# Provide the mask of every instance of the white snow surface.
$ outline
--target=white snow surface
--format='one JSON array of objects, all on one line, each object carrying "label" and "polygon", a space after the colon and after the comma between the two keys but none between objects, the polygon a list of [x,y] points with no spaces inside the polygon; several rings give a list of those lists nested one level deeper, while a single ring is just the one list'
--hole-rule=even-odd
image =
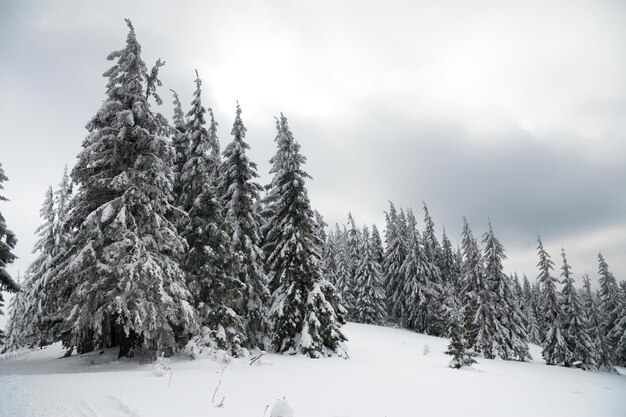
[{"label": "white snow surface", "polygon": [[[296,417],[332,417],[491,416],[574,417],[578,416],[599,417],[626,416],[626,376],[543,365],[538,346],[530,347],[535,361],[525,363],[480,359],[475,367],[456,370],[447,367],[450,357],[443,354],[448,340],[397,329],[350,323],[344,327],[350,359],[333,358],[313,359],[301,356],[267,354],[250,366],[250,358],[235,359],[225,367],[218,361],[207,358],[192,360],[181,356],[168,362],[169,374],[155,376],[154,365],[116,360],[116,349],[59,359],[64,350],[57,344],[42,350],[10,355],[0,360],[0,417],[70,417],[74,416],[139,417],[181,416],[190,417],[267,417],[278,400],[288,402]],[[221,377],[213,405],[211,399]]]}]

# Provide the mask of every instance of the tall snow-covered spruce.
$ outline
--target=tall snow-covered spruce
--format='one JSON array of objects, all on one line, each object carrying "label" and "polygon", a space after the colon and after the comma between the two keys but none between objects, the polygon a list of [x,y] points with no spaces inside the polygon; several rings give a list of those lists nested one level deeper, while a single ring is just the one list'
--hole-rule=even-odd
[{"label": "tall snow-covered spruce", "polygon": [[241,254],[241,261],[238,272],[238,278],[247,287],[244,293],[242,314],[246,322],[246,332],[249,346],[263,348],[268,334],[268,304],[269,298],[268,279],[264,270],[264,254],[260,247],[262,219],[258,209],[258,203],[262,188],[255,180],[258,176],[255,163],[250,161],[245,152],[251,147],[245,142],[246,129],[241,118],[241,107],[237,104],[236,116],[231,133],[233,140],[226,147],[223,153],[224,160],[221,166],[220,186],[226,219],[228,223],[234,250]]},{"label": "tall snow-covered spruce", "polygon": [[[0,314],[3,314],[3,309],[4,301],[2,291],[12,292],[12,293],[20,291],[20,286],[13,279],[6,270],[6,266],[14,261],[16,257],[12,252],[17,242],[15,235],[12,231],[8,229],[5,219],[0,211]],[[8,180],[0,162],[0,191],[4,189],[2,183]],[[2,344],[4,339],[4,333],[2,329],[0,329],[0,344]],[[5,197],[0,194],[0,201],[8,201]]]},{"label": "tall snow-covered spruce", "polygon": [[541,298],[540,311],[545,321],[545,325],[543,329],[543,339],[542,354],[548,365],[561,364],[565,363],[571,354],[563,336],[563,314],[560,302],[559,292],[557,291],[556,284],[559,281],[550,274],[554,268],[554,264],[550,256],[544,248],[539,236],[537,240],[539,261],[537,265],[539,269],[539,274],[537,279],[541,286]]},{"label": "tall snow-covered spruce", "polygon": [[522,361],[530,359],[529,351],[523,316],[518,304],[516,295],[513,290],[509,277],[504,273],[502,262],[506,257],[503,246],[494,234],[491,223],[489,223],[489,230],[483,236],[485,267],[485,274],[488,284],[492,288],[494,311],[495,315],[493,319],[494,329],[493,341],[495,353],[504,360],[516,358]]},{"label": "tall snow-covered spruce", "polygon": [[335,355],[346,356],[343,343],[346,339],[341,330],[341,325],[345,323],[346,312],[341,303],[341,299],[335,288],[322,274],[321,255],[322,242],[305,185],[305,180],[311,177],[300,167],[307,160],[300,153],[300,147],[289,128],[287,119],[283,114],[277,121],[277,154],[269,161],[272,165],[270,172],[274,174],[266,201],[267,222],[264,235],[264,248],[268,270],[272,271],[272,279],[277,285],[272,298],[271,321],[273,326],[272,345],[275,350],[282,353],[302,353],[312,357]]},{"label": "tall snow-covered spruce", "polygon": [[565,359],[564,365],[570,366],[578,362],[592,367],[596,367],[594,346],[589,334],[589,323],[584,313],[582,303],[574,284],[574,280],[570,266],[567,260],[565,249],[563,247],[561,253],[563,264],[562,262],[561,274],[563,286],[561,297],[563,316],[563,337],[568,347],[569,354]]},{"label": "tall snow-covered spruce", "polygon": [[498,352],[494,352],[494,341],[496,329],[495,319],[496,315],[493,303],[494,295],[486,276],[483,259],[478,244],[471,231],[468,221],[464,217],[464,224],[462,236],[463,266],[463,309],[465,326],[469,346],[486,358],[493,359]]},{"label": "tall snow-covered spruce", "polygon": [[380,265],[377,259],[376,250],[377,244],[371,236],[367,227],[364,228],[361,234],[360,251],[359,249],[360,257],[356,270],[355,283],[356,298],[355,307],[355,321],[362,323],[384,325],[386,317],[385,294],[382,285],[382,274]]},{"label": "tall snow-covered spruce", "polygon": [[205,111],[201,99],[201,81],[198,76],[195,81],[196,87],[185,127],[188,140],[185,162],[180,175],[181,181],[180,207],[188,216],[188,222],[182,233],[189,246],[183,265],[198,313],[202,327],[202,344],[227,351],[234,355],[240,355],[246,343],[245,323],[240,309],[246,285],[239,278],[241,255],[235,250],[226,218],[223,203],[218,190],[218,178],[219,162],[215,153],[217,148],[216,139],[205,126]]},{"label": "tall snow-covered spruce", "polygon": [[165,352],[177,351],[177,335],[195,330],[197,326],[196,313],[190,304],[191,296],[178,260],[188,247],[168,219],[171,209],[172,173],[170,168],[174,154],[169,144],[160,134],[164,130],[163,119],[152,112],[148,100],[158,82],[155,71],[148,74],[132,24],[127,20],[129,31],[124,49],[111,53],[107,58],[115,64],[103,75],[108,78],[105,102],[87,125],[89,131],[71,177],[79,187],[70,209],[70,225],[75,231],[71,244],[54,276],[55,284],[69,300],[59,313],[64,319],[64,341],[67,347],[76,346],[80,353],[98,347],[120,345],[119,356],[133,356],[135,347],[144,347]]}]

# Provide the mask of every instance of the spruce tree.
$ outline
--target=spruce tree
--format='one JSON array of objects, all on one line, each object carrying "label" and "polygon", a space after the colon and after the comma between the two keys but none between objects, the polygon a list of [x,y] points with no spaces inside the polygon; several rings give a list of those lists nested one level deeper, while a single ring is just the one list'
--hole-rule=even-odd
[{"label": "spruce tree", "polygon": [[196,330],[196,314],[190,303],[190,294],[177,260],[187,247],[168,218],[171,211],[172,174],[170,167],[174,155],[168,142],[160,133],[164,130],[163,119],[152,112],[148,100],[152,86],[158,85],[155,72],[148,74],[132,24],[127,20],[129,31],[124,49],[111,53],[107,58],[115,63],[104,75],[108,80],[105,100],[100,109],[87,125],[89,131],[71,178],[80,186],[71,204],[70,226],[76,230],[69,249],[64,255],[62,264],[54,274],[55,296],[67,295],[68,302],[57,312],[65,317],[65,346],[76,346],[81,353],[100,346],[120,345],[120,356],[132,356],[136,345],[172,353],[177,348],[176,334]]},{"label": "spruce tree", "polygon": [[616,321],[608,337],[613,341],[615,348],[613,357],[616,364],[620,366],[626,366],[626,302],[622,301],[621,305],[618,308],[618,312]]},{"label": "spruce tree", "polygon": [[592,367],[596,367],[594,348],[593,343],[588,333],[589,325],[584,314],[582,304],[574,284],[574,280],[570,266],[567,261],[565,249],[563,247],[561,254],[563,262],[561,269],[561,274],[563,286],[561,294],[563,317],[563,336],[568,348],[569,355],[564,362],[565,366],[571,366],[577,362],[583,363]]},{"label": "spruce tree", "polygon": [[[26,340],[25,336],[32,333],[30,329],[31,324],[27,320],[25,317],[25,295],[24,291],[18,291],[11,299],[8,306],[8,318],[6,326],[6,334],[4,344],[5,345],[0,351],[1,352],[12,351],[17,350],[23,347],[29,346],[30,342]],[[23,282],[18,273],[18,275],[15,280],[18,285],[22,285]]]},{"label": "spruce tree", "polygon": [[494,320],[495,314],[493,303],[494,296],[485,275],[484,264],[478,244],[472,233],[467,219],[463,217],[464,225],[462,235],[463,267],[463,305],[464,323],[467,334],[468,345],[486,358],[494,358],[496,353],[493,348],[494,335],[496,331]]},{"label": "spruce tree", "polygon": [[583,283],[582,302],[583,310],[588,326],[587,332],[593,344],[593,348],[591,351],[593,362],[601,369],[609,369],[612,365],[610,357],[610,349],[606,338],[604,332],[603,322],[602,318],[595,295],[592,291],[589,276],[585,273],[583,276]]},{"label": "spruce tree", "polygon": [[539,269],[538,281],[541,286],[541,313],[545,321],[544,333],[542,349],[542,355],[548,365],[564,364],[571,355],[569,348],[564,338],[563,321],[563,313],[558,292],[556,287],[557,279],[552,276],[550,271],[554,269],[554,263],[547,252],[544,248],[540,236],[537,240],[539,261],[537,265]]},{"label": "spruce tree", "polygon": [[179,197],[182,191],[182,187],[181,174],[187,159],[187,150],[189,146],[189,138],[186,132],[186,124],[185,115],[182,109],[181,102],[178,95],[175,90],[170,90],[173,94],[174,113],[173,117],[172,142],[174,153],[173,167],[172,168],[174,178],[173,185],[173,192],[177,206]]},{"label": "spruce tree", "polygon": [[378,263],[382,272],[382,267],[384,260],[384,249],[381,237],[378,229],[374,223],[372,227],[371,241],[374,260]]},{"label": "spruce tree", "polygon": [[361,236],[351,213],[349,211],[348,215],[346,241],[347,261],[347,281],[343,290],[344,298],[344,306],[348,312],[348,318],[352,320],[356,320],[356,312],[355,312],[357,293],[356,280],[357,269],[360,262],[361,252],[360,254],[362,236]]},{"label": "spruce tree", "polygon": [[518,304],[516,295],[513,290],[509,277],[504,273],[502,262],[506,257],[503,246],[495,236],[490,222],[489,229],[483,236],[485,267],[485,277],[493,292],[493,305],[495,316],[493,320],[494,328],[493,341],[495,353],[503,359],[509,359],[516,358],[522,362],[530,358],[527,342],[527,335],[524,327],[523,316]]},{"label": "spruce tree", "polygon": [[48,339],[47,334],[54,322],[51,317],[58,307],[59,301],[50,296],[49,285],[55,265],[56,258],[60,255],[57,233],[61,230],[61,226],[56,226],[57,217],[55,211],[53,188],[49,187],[45,194],[44,201],[40,210],[40,216],[44,222],[36,230],[38,238],[33,248],[33,253],[37,253],[37,257],[29,266],[26,272],[26,279],[23,286],[24,299],[23,320],[28,324],[22,327],[24,332],[21,336],[22,340],[32,346],[38,342],[42,347],[53,341]]},{"label": "spruce tree", "polygon": [[428,301],[436,295],[431,282],[432,275],[432,265],[429,261],[420,238],[415,219],[410,209],[407,216],[407,222],[408,232],[410,237],[409,244],[410,251],[403,264],[400,271],[403,275],[403,286],[398,288],[393,298],[400,303],[398,309],[400,313],[401,322],[403,326],[421,332],[427,332],[430,316]]},{"label": "spruce tree", "polygon": [[[217,189],[218,166],[212,151],[214,145],[211,141],[211,136],[205,125],[205,109],[202,104],[201,91],[202,82],[199,77],[195,79],[196,87],[185,127],[189,140],[185,164],[182,169],[181,176],[182,186],[180,198],[181,209],[188,214],[189,222],[183,233],[189,246],[189,251],[183,263],[203,329],[203,344],[225,350],[234,355],[239,355],[246,342],[245,321],[241,314],[241,307],[246,289],[246,284],[240,278],[251,271],[240,263],[241,255],[235,247],[236,243],[246,244],[244,233],[236,223],[232,237],[225,216],[230,215],[233,222],[238,215],[237,210],[241,209],[241,202],[234,201],[225,213],[223,201]],[[251,331],[255,333],[254,344],[260,343],[258,331],[264,333],[263,329],[258,328],[260,322],[255,322]],[[247,255],[255,256],[251,251],[246,251]],[[252,315],[256,316],[259,311],[252,311]],[[245,299],[247,312],[247,301],[258,301]],[[235,243],[235,239],[244,239]]]},{"label": "spruce tree", "polygon": [[354,295],[349,291],[350,275],[349,273],[351,261],[349,257],[346,240],[347,232],[345,225],[341,228],[338,224],[335,224],[335,239],[336,261],[336,266],[335,285],[343,300],[343,304],[352,304],[355,302],[350,298]]},{"label": "spruce tree", "polygon": [[614,353],[621,335],[613,332],[616,325],[619,322],[622,304],[620,288],[613,274],[610,272],[609,267],[602,254],[598,253],[598,278],[600,306],[602,314],[604,318],[604,334],[606,335],[611,354],[610,355],[611,362],[615,363],[615,359]]},{"label": "spruce tree", "polygon": [[423,249],[427,260],[429,264],[429,275],[428,279],[430,288],[432,295],[427,301],[427,310],[428,314],[427,319],[427,329],[428,333],[436,336],[443,336],[446,332],[447,325],[444,319],[437,313],[441,310],[445,297],[444,288],[444,283],[442,279],[441,268],[443,263],[442,258],[442,249],[437,239],[434,227],[434,223],[429,213],[426,203],[423,203],[424,219],[425,228],[422,235]]},{"label": "spruce tree", "polygon": [[270,173],[274,174],[266,201],[267,220],[263,248],[266,254],[267,269],[271,271],[278,288],[273,293],[271,320],[273,327],[272,346],[279,353],[302,353],[311,357],[317,357],[335,354],[346,355],[342,344],[346,339],[340,328],[345,322],[346,311],[340,303],[341,299],[333,285],[323,277],[321,261],[321,240],[308,197],[305,180],[310,177],[301,167],[307,159],[300,153],[300,146],[289,129],[287,118],[281,114],[277,124],[277,154],[269,161],[272,165]]},{"label": "spruce tree", "polygon": [[246,322],[246,331],[249,347],[264,347],[265,339],[268,334],[268,306],[269,298],[268,279],[264,270],[264,254],[260,247],[261,243],[261,218],[257,205],[262,188],[255,180],[258,176],[255,163],[250,161],[245,151],[251,147],[245,141],[246,129],[241,118],[241,107],[237,105],[236,115],[231,134],[233,138],[232,142],[227,145],[223,153],[224,161],[220,168],[221,172],[221,184],[223,204],[226,211],[226,220],[229,225],[234,250],[241,254],[241,261],[238,272],[238,279],[246,285],[246,291],[244,295],[242,315]]},{"label": "spruce tree", "polygon": [[[5,291],[12,293],[18,292],[20,290],[20,286],[12,278],[6,269],[6,266],[14,261],[17,257],[11,252],[17,242],[15,235],[12,231],[8,229],[5,219],[0,211],[0,314],[4,314],[3,312],[4,300],[2,292]],[[2,183],[8,180],[0,162],[0,192],[4,189]],[[4,333],[2,329],[0,329],[0,344],[3,344],[4,337]],[[0,201],[8,201],[5,197],[0,194]]]},{"label": "spruce tree", "polygon": [[457,262],[456,254],[451,242],[448,237],[444,227],[442,238],[442,243],[441,260],[440,267],[442,282],[452,284],[455,288],[459,289],[460,281],[460,271]]},{"label": "spruce tree", "polygon": [[357,293],[355,307],[355,320],[360,323],[384,325],[386,316],[385,305],[385,296],[382,284],[382,274],[380,265],[376,259],[375,246],[374,240],[370,237],[368,229],[366,225],[361,233],[360,250],[359,249],[360,257],[355,279],[356,289]]},{"label": "spruce tree", "polygon": [[464,319],[462,311],[455,297],[447,297],[445,302],[446,310],[447,332],[450,340],[447,349],[444,353],[453,357],[448,366],[457,369],[477,363],[474,358],[475,354],[471,349],[466,338],[466,331],[464,325]]},{"label": "spruce tree", "polygon": [[395,299],[396,292],[404,286],[403,275],[401,271],[402,266],[405,261],[408,252],[406,242],[403,233],[403,226],[393,203],[389,202],[390,206],[389,210],[386,214],[385,241],[385,248],[383,266],[383,270],[387,301],[387,309],[390,316],[396,320],[400,319],[401,299]]}]

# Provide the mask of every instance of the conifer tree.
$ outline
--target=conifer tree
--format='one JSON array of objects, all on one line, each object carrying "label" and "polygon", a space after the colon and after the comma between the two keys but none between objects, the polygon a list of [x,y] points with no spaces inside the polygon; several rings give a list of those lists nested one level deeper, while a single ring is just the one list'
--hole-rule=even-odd
[{"label": "conifer tree", "polygon": [[585,318],[589,325],[587,332],[593,344],[593,348],[591,351],[593,362],[601,369],[608,369],[612,366],[609,347],[605,335],[601,315],[595,295],[592,291],[589,276],[585,273],[583,276],[583,284],[582,301],[583,311],[585,314]]},{"label": "conifer tree", "polygon": [[264,271],[264,254],[260,247],[261,243],[261,216],[257,209],[257,202],[260,198],[261,186],[255,181],[258,176],[255,163],[250,161],[245,151],[251,147],[245,141],[246,129],[241,118],[241,109],[238,103],[235,119],[231,133],[233,140],[226,147],[223,154],[225,160],[221,166],[221,184],[223,204],[226,211],[226,220],[229,225],[234,250],[241,254],[241,262],[239,266],[238,279],[247,286],[243,302],[243,316],[246,322],[246,330],[249,346],[254,347],[263,347],[265,338],[268,334],[268,305],[269,299],[268,278]]},{"label": "conifer tree", "polygon": [[27,325],[22,326],[23,333],[19,338],[31,347],[38,342],[42,347],[51,342],[46,334],[52,325],[50,316],[58,307],[59,301],[49,296],[49,284],[55,265],[55,261],[59,253],[59,249],[57,233],[61,230],[60,226],[56,226],[57,218],[55,211],[53,190],[50,186],[45,194],[44,201],[40,210],[40,216],[44,222],[36,230],[38,237],[32,252],[38,254],[36,259],[29,266],[26,273],[26,279],[23,286],[24,299],[23,314],[22,318]]},{"label": "conifer tree", "polygon": [[385,307],[385,299],[384,290],[382,286],[382,274],[380,265],[376,259],[374,240],[370,237],[368,228],[365,226],[361,234],[360,247],[360,257],[355,279],[357,293],[355,307],[355,320],[360,323],[384,325],[386,316]]},{"label": "conifer tree", "polygon": [[196,315],[190,304],[190,295],[177,259],[186,249],[185,243],[168,219],[171,209],[172,174],[170,168],[174,153],[169,144],[160,133],[164,131],[163,119],[152,112],[147,98],[153,94],[152,87],[158,85],[155,71],[148,75],[132,23],[127,20],[129,31],[124,49],[111,53],[107,58],[116,63],[103,75],[108,78],[106,98],[101,108],[88,124],[89,132],[71,176],[80,189],[71,203],[70,227],[76,230],[71,244],[54,276],[55,296],[62,297],[66,293],[68,301],[58,314],[64,316],[65,343],[68,347],[77,346],[80,353],[101,346],[120,345],[120,356],[132,356],[136,345],[168,352],[177,350],[176,333],[196,330]]},{"label": "conifer tree", "polygon": [[618,308],[616,321],[608,337],[613,341],[615,347],[613,359],[616,364],[620,366],[626,366],[626,301],[623,301]]},{"label": "conifer tree", "polygon": [[448,237],[444,228],[442,237],[441,266],[440,266],[442,282],[451,284],[458,289],[460,284],[460,270],[457,264],[456,254]]},{"label": "conifer tree", "polygon": [[173,94],[174,113],[173,118],[172,142],[174,153],[173,168],[172,168],[174,180],[173,185],[173,194],[177,203],[182,190],[181,174],[187,159],[187,150],[189,146],[189,138],[186,132],[186,122],[185,117],[179,97],[176,91],[170,90]]},{"label": "conifer tree", "polygon": [[355,311],[357,294],[356,281],[356,275],[361,256],[360,251],[362,238],[351,213],[349,211],[348,215],[346,241],[347,261],[347,271],[348,275],[345,287],[343,290],[344,298],[344,306],[348,312],[348,318],[353,320],[356,319],[356,313]]},{"label": "conifer tree", "polygon": [[[6,291],[12,293],[18,292],[20,290],[20,286],[12,278],[6,269],[6,266],[14,261],[17,257],[11,252],[17,242],[15,235],[12,231],[8,229],[5,219],[0,211],[0,314],[3,314],[4,299],[1,291]],[[2,183],[8,180],[0,162],[0,192],[4,189]],[[0,329],[0,344],[3,344],[4,337],[4,333],[2,329]],[[0,201],[8,201],[5,197],[0,194]]]},{"label": "conifer tree", "polygon": [[570,265],[568,264],[565,250],[563,247],[561,255],[563,262],[561,272],[563,287],[561,294],[563,317],[563,336],[568,347],[569,355],[564,362],[565,366],[571,366],[577,362],[583,363],[593,367],[596,367],[593,343],[588,333],[589,325],[583,312],[583,307],[575,287]]},{"label": "conifer tree", "polygon": [[502,262],[506,257],[503,247],[499,240],[495,237],[491,223],[489,223],[489,231],[485,233],[483,238],[485,266],[485,276],[493,292],[493,303],[495,315],[493,319],[494,329],[493,341],[495,353],[503,359],[509,359],[516,358],[522,361],[530,358],[527,342],[527,336],[523,322],[523,317],[509,279],[504,272]]},{"label": "conifer tree", "polygon": [[427,301],[427,329],[428,333],[436,336],[441,336],[445,334],[447,325],[443,317],[438,314],[442,307],[445,298],[444,289],[444,283],[442,279],[441,269],[442,265],[442,250],[435,233],[434,227],[434,223],[429,213],[426,203],[423,203],[424,219],[425,227],[422,239],[424,252],[429,265],[428,271],[429,275],[428,279],[430,288],[432,294]]},{"label": "conifer tree", "polygon": [[544,248],[540,237],[537,238],[539,261],[537,265],[539,269],[538,281],[541,286],[541,313],[544,318],[545,322],[542,350],[542,354],[548,365],[563,364],[572,355],[564,338],[563,323],[563,314],[558,292],[556,286],[557,279],[552,276],[550,271],[554,269],[554,263],[547,252]]},{"label": "conifer tree", "polygon": [[420,238],[419,230],[417,230],[415,218],[409,209],[407,216],[407,224],[408,232],[410,237],[409,244],[410,251],[403,264],[400,271],[403,275],[403,280],[404,286],[397,289],[394,298],[399,304],[397,309],[400,311],[401,322],[403,326],[421,332],[427,332],[430,316],[428,308],[428,302],[435,294],[432,285],[432,265],[429,261]]},{"label": "conifer tree", "polygon": [[464,224],[462,236],[463,266],[463,304],[464,322],[467,333],[468,345],[486,358],[494,358],[496,353],[493,348],[494,334],[496,330],[494,321],[495,313],[493,303],[494,296],[486,279],[483,261],[478,244],[472,233],[467,219],[463,218]]},{"label": "conifer tree", "polygon": [[281,114],[277,124],[277,154],[269,161],[272,165],[270,172],[274,174],[266,201],[267,221],[263,248],[266,254],[267,269],[273,272],[273,280],[279,285],[273,294],[271,317],[273,328],[272,346],[279,353],[302,353],[311,357],[317,357],[335,354],[346,355],[342,344],[346,339],[341,330],[341,325],[345,323],[346,310],[340,305],[341,299],[333,285],[323,277],[321,261],[321,240],[308,197],[305,180],[310,177],[301,167],[307,159],[300,153],[300,146],[289,129],[287,118]]},{"label": "conifer tree", "polygon": [[[11,299],[8,306],[8,318],[6,326],[5,346],[0,351],[0,352],[13,351],[29,345],[28,341],[24,339],[26,334],[31,334],[30,328],[30,324],[25,318],[25,302],[24,291],[18,291]],[[22,285],[23,282],[18,273],[18,275],[15,280],[18,285]]]},{"label": "conifer tree", "polygon": [[384,259],[384,250],[382,240],[378,229],[374,223],[372,226],[371,242],[372,244],[372,251],[374,259],[380,266],[382,272],[382,267]]},{"label": "conifer tree", "polygon": [[613,274],[609,271],[609,267],[602,254],[598,253],[598,278],[600,306],[604,319],[604,331],[611,354],[610,356],[611,362],[615,363],[615,358],[613,354],[617,346],[620,335],[612,331],[620,319],[621,305],[622,304],[620,290],[619,286]]},{"label": "conifer tree", "polygon": [[401,269],[408,253],[403,232],[403,225],[394,205],[391,201],[389,210],[386,214],[385,241],[385,249],[383,265],[384,280],[385,284],[387,301],[387,308],[389,315],[395,319],[400,319],[400,312],[401,300],[396,299],[395,295],[398,289],[404,286],[403,276]]},{"label": "conifer tree", "polygon": [[447,333],[450,340],[447,349],[444,353],[453,357],[448,366],[457,369],[477,363],[474,358],[475,354],[471,349],[467,341],[462,310],[454,298],[446,298],[446,302],[447,312],[446,317],[448,325]]},{"label": "conifer tree", "polygon": [[355,301],[349,298],[354,295],[349,291],[350,273],[349,275],[350,267],[350,261],[346,241],[347,231],[344,224],[342,229],[337,223],[335,226],[335,237],[336,241],[335,245],[336,249],[336,261],[337,265],[336,268],[335,285],[343,300],[343,304],[351,304]]},{"label": "conifer tree", "polygon": [[[225,216],[230,215],[230,221],[234,222],[243,203],[235,200],[225,213],[223,202],[217,189],[218,165],[212,153],[213,144],[209,132],[205,126],[205,109],[202,104],[201,95],[202,82],[199,77],[195,80],[196,88],[185,128],[189,141],[186,158],[181,174],[182,188],[180,198],[180,208],[188,214],[189,222],[183,233],[189,246],[189,251],[183,263],[203,328],[203,344],[216,347],[227,351],[234,355],[240,355],[242,346],[246,344],[246,330],[240,307],[244,301],[244,293],[247,285],[241,280],[242,274],[257,273],[240,264],[241,255],[235,247],[235,243],[240,243],[238,249],[242,249],[247,235],[234,224],[235,229],[231,237]],[[252,324],[255,337],[260,337],[259,332],[264,333],[258,321]],[[256,320],[265,313],[261,311],[251,312]],[[245,253],[253,257],[252,249]],[[244,132],[240,129],[236,133],[240,135]],[[246,299],[246,313],[248,301],[258,301]],[[231,201],[232,194],[227,197]],[[260,343],[257,338],[254,343]],[[242,238],[241,242],[234,241]]]},{"label": "conifer tree", "polygon": [[322,261],[324,273],[326,277],[332,284],[336,286],[341,295],[341,290],[337,287],[337,283],[339,271],[339,242],[335,231],[330,230],[326,237],[323,247]]}]

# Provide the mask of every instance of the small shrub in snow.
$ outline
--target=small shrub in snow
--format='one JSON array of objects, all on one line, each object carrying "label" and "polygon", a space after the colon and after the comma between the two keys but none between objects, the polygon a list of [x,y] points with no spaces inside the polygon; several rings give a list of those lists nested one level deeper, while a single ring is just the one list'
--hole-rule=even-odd
[{"label": "small shrub in snow", "polygon": [[165,357],[161,355],[157,357],[153,365],[153,374],[156,376],[162,377],[166,375],[167,374],[171,373],[172,370],[169,364],[170,359]]},{"label": "small shrub in snow", "polygon": [[426,356],[431,352],[431,349],[429,345],[427,343],[425,346],[424,344],[423,351],[423,355]]}]

